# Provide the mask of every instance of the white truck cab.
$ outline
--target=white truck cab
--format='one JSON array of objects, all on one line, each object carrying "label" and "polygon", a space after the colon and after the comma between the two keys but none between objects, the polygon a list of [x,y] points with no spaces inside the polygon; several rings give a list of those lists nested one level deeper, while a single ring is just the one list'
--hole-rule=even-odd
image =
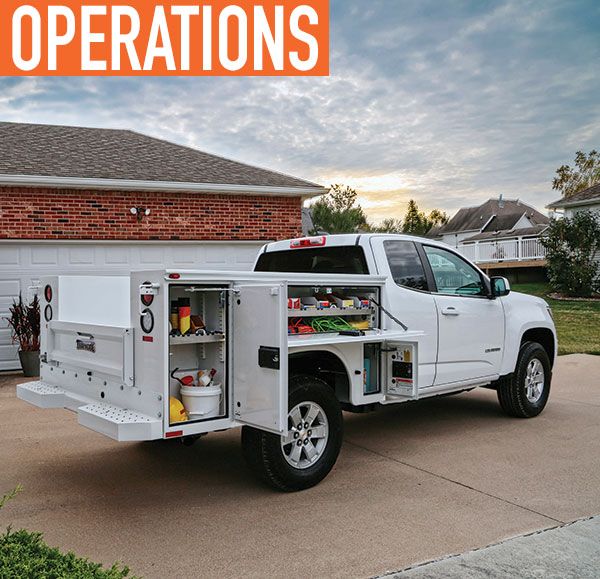
[{"label": "white truck cab", "polygon": [[531,417],[541,413],[549,397],[552,369],[557,349],[555,329],[549,309],[544,300],[512,292],[505,278],[488,278],[474,265],[444,244],[411,236],[370,234],[309,237],[264,245],[257,258],[254,272],[190,271],[142,271],[128,277],[58,276],[43,279],[41,380],[20,385],[16,392],[21,399],[42,407],[64,407],[76,411],[80,424],[121,441],[179,438],[188,442],[212,431],[241,427],[244,454],[251,469],[271,486],[288,491],[304,489],[320,482],[335,464],[342,442],[342,410],[359,411],[480,387],[496,388],[502,409],[511,416]]}]

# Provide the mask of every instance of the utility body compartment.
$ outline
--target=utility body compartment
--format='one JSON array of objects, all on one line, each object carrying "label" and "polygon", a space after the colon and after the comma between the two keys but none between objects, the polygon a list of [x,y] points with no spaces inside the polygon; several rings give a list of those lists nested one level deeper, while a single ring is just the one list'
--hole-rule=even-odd
[{"label": "utility body compartment", "polygon": [[380,310],[386,279],[373,276],[339,275],[274,274],[251,272],[169,271],[137,271],[127,277],[71,276],[48,277],[42,280],[41,381],[19,385],[18,397],[41,407],[65,407],[77,412],[80,424],[118,440],[142,440],[190,436],[247,424],[278,435],[288,431],[288,364],[290,357],[319,352],[335,355],[348,373],[348,389],[338,394],[341,401],[356,405],[397,402],[417,397],[417,364],[419,332],[387,330],[384,312]]}]

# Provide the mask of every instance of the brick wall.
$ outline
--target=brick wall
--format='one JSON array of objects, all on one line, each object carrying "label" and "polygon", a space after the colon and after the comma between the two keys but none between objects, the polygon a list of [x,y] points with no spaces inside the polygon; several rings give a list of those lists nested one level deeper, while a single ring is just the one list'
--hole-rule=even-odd
[{"label": "brick wall", "polygon": [[[301,232],[301,197],[283,197],[205,194],[112,192],[0,187],[0,239],[86,239],[117,240],[252,240],[281,239],[300,236]],[[131,207],[142,207],[151,209],[151,214],[139,223],[130,211]]]}]

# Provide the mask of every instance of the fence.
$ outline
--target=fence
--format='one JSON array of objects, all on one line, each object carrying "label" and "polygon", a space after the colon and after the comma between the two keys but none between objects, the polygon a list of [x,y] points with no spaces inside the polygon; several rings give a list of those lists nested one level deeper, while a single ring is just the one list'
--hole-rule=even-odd
[{"label": "fence", "polygon": [[545,249],[542,245],[538,237],[524,238],[520,237],[512,240],[480,241],[466,244],[462,244],[457,247],[458,251],[467,258],[476,263],[494,263],[508,261],[520,261],[541,260],[545,259],[546,255]]}]

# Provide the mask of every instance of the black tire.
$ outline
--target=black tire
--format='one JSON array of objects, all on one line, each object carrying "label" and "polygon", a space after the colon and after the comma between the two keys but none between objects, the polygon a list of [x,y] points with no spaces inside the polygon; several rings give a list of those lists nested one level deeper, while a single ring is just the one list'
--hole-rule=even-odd
[{"label": "black tire", "polygon": [[[545,407],[549,398],[551,381],[551,364],[547,352],[538,342],[526,342],[521,346],[514,374],[499,381],[497,387],[498,400],[504,412],[510,416],[521,418],[529,418],[539,415]],[[531,401],[527,395],[527,370],[533,360],[538,360],[541,364],[544,373],[543,388],[537,400]]]},{"label": "black tire", "polygon": [[242,430],[242,448],[245,459],[251,471],[259,478],[277,490],[288,492],[303,490],[314,486],[324,479],[334,466],[340,451],[343,437],[343,420],[340,406],[330,386],[322,380],[312,376],[292,376],[289,381],[289,411],[298,405],[307,402],[312,402],[320,406],[327,419],[328,429],[328,436],[324,447],[315,463],[303,469],[293,467],[285,457],[281,442],[281,436],[246,426]]}]

